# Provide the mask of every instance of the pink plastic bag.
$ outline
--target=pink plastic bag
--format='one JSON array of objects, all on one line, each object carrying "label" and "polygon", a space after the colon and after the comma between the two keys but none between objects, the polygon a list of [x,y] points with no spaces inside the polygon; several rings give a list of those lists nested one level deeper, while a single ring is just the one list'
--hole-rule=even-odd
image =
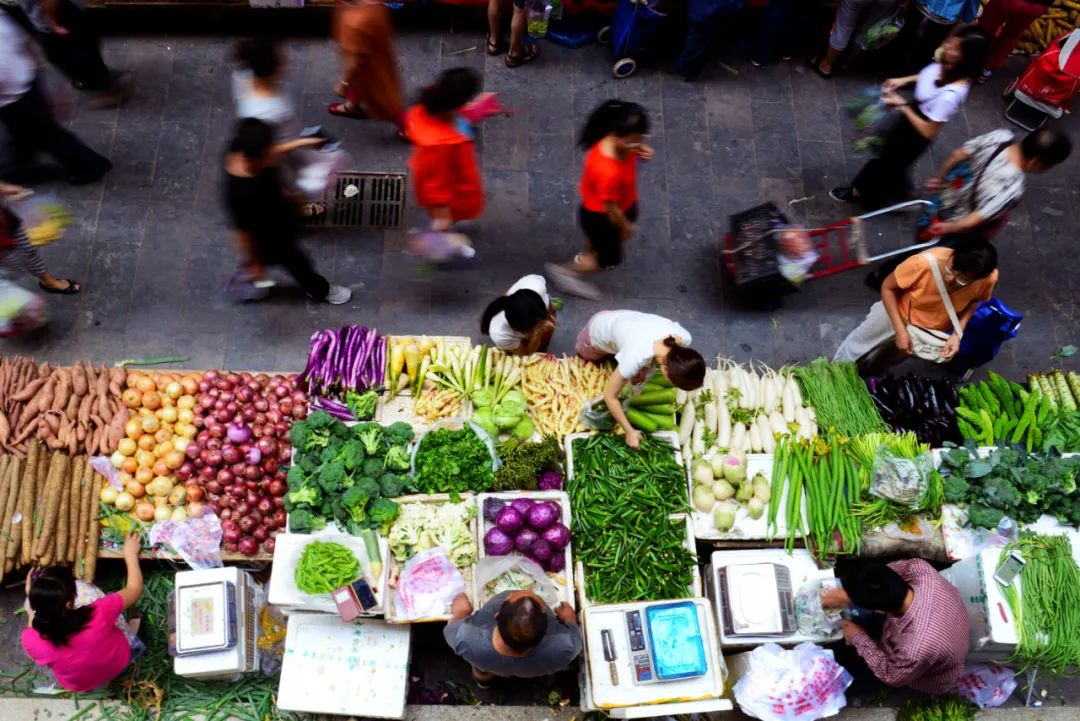
[{"label": "pink plastic bag", "polygon": [[460,572],[450,561],[444,549],[435,547],[420,552],[407,561],[398,579],[395,600],[396,617],[400,620],[410,620],[446,616],[454,598],[465,590],[465,582]]},{"label": "pink plastic bag", "polygon": [[980,664],[967,664],[964,674],[958,683],[956,690],[960,696],[982,708],[998,707],[1010,698],[1017,685],[1014,672],[1009,668],[995,664]]}]

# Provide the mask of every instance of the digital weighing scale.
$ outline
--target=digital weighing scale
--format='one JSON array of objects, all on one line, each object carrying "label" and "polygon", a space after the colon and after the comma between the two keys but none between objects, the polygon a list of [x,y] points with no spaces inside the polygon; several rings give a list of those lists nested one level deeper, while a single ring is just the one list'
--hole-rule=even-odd
[{"label": "digital weighing scale", "polygon": [[233,567],[178,572],[175,577],[175,591],[170,601],[170,644],[175,651],[174,671],[178,676],[209,679],[232,679],[243,673],[259,670],[259,661],[256,643],[258,636],[258,616],[262,594],[250,575]]},{"label": "digital weighing scale", "polygon": [[797,628],[790,569],[786,565],[775,563],[750,563],[746,564],[732,564],[718,568],[719,586],[723,608],[722,622],[725,636],[733,637],[746,636],[791,636]]},{"label": "digital weighing scale", "polygon": [[640,684],[672,681],[703,676],[707,671],[707,661],[696,606],[690,601],[650,605],[626,612],[625,617],[634,682]]}]

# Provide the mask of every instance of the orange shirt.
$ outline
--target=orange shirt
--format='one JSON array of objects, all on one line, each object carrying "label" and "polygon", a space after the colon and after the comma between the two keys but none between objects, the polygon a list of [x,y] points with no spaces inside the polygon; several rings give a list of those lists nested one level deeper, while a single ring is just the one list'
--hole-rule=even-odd
[{"label": "orange shirt", "polygon": [[405,130],[414,148],[409,163],[417,203],[423,208],[449,207],[455,221],[473,219],[479,216],[485,204],[481,174],[477,162],[473,139],[462,133],[455,125],[431,116],[421,104],[408,109],[405,115]]},{"label": "orange shirt", "polygon": [[601,153],[601,143],[597,142],[586,154],[580,188],[582,203],[586,210],[594,212],[605,212],[605,203],[612,202],[625,212],[638,201],[636,179],[638,156],[632,153],[622,160],[611,158]]},{"label": "orange shirt", "polygon": [[[910,324],[929,329],[945,331],[951,330],[952,326],[927,259],[919,254],[909,258],[900,264],[894,272],[898,285],[906,291],[899,300],[899,312]],[[950,291],[949,295],[958,318],[969,306],[989,299],[998,278],[998,273],[995,269],[988,277],[974,281],[965,287]],[[952,257],[954,250],[946,248],[933,248],[927,251],[936,257],[944,278],[944,271]]]}]

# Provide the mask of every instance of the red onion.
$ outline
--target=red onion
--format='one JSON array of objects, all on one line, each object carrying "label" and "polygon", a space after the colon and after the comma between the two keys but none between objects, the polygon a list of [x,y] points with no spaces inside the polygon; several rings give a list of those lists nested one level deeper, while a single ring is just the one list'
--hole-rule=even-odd
[{"label": "red onion", "polygon": [[260,413],[265,413],[269,408],[269,404],[267,400],[263,398],[257,398],[253,403],[255,410]]},{"label": "red onion", "polygon": [[253,509],[257,507],[260,502],[262,498],[255,489],[249,489],[244,497],[247,502]]},{"label": "red onion", "polygon": [[212,382],[221,376],[218,370],[214,369],[210,369],[204,373],[203,379],[207,381]]},{"label": "red onion", "polygon": [[237,543],[241,537],[241,531],[237,528],[225,528],[223,527],[222,536],[224,543]]},{"label": "red onion", "polygon": [[284,529],[287,519],[287,513],[282,509],[276,509],[273,513],[272,517],[275,527]]},{"label": "red onion", "polygon": [[184,462],[180,467],[175,470],[175,474],[178,480],[186,482],[191,478],[195,470],[194,465],[190,462]]},{"label": "red onion", "polygon": [[203,380],[198,383],[198,389],[199,393],[204,394],[208,393],[211,389],[211,383],[207,380]]},{"label": "red onion", "polygon": [[256,465],[249,465],[245,467],[244,476],[248,481],[256,481],[260,479],[262,475],[262,469]]},{"label": "red onion", "polygon": [[216,470],[209,466],[204,466],[199,469],[198,477],[208,482],[214,478],[216,474]]},{"label": "red onion", "polygon": [[306,405],[296,405],[293,410],[292,415],[295,420],[301,421],[307,418],[308,413],[308,409]]},{"label": "red onion", "polygon": [[254,556],[258,553],[259,547],[259,542],[254,538],[250,536],[245,536],[240,539],[238,546],[240,554],[248,556]]},{"label": "red onion", "polygon": [[249,515],[241,515],[238,522],[240,529],[243,533],[250,533],[258,526],[258,522]]},{"label": "red onion", "polygon": [[287,483],[275,478],[267,485],[267,489],[271,496],[283,496],[288,490]]},{"label": "red onion", "polygon": [[292,412],[293,406],[292,400],[287,397],[281,399],[279,403],[278,408],[282,415],[286,416],[290,416]]},{"label": "red onion", "polygon": [[272,537],[266,540],[263,545],[265,552],[272,555],[274,552],[276,545],[276,540]]},{"label": "red onion", "polygon": [[207,395],[201,395],[199,398],[199,405],[202,409],[207,410],[213,408],[215,401],[211,396]]},{"label": "red onion", "polygon": [[[220,408],[215,411],[214,418],[219,422],[223,424],[228,423],[234,414],[225,408]],[[238,442],[244,439],[239,439],[235,442]],[[231,429],[233,426],[229,426]]]},{"label": "red onion", "polygon": [[275,396],[282,399],[290,394],[289,386],[283,383],[284,379],[279,376],[275,376],[272,391]]},{"label": "red onion", "polygon": [[239,479],[244,474],[245,464],[241,462],[237,462],[229,467],[230,472]]},{"label": "red onion", "polygon": [[208,425],[207,427],[209,432],[212,437],[211,440],[217,440],[225,437],[226,431],[225,426],[215,420],[214,425]]},{"label": "red onion", "polygon": [[268,540],[270,533],[266,526],[258,526],[253,530],[252,535],[257,541],[262,542]]},{"label": "red onion", "polygon": [[222,550],[226,552],[233,553],[238,552],[239,547],[237,543],[223,542],[222,546]]},{"label": "red onion", "polygon": [[261,456],[273,456],[277,450],[277,444],[270,438],[263,437],[258,440],[256,445]]},{"label": "red onion", "polygon": [[257,412],[252,405],[246,405],[241,408],[240,414],[243,421],[250,423],[254,421],[257,414]]},{"label": "red onion", "polygon": [[[280,438],[287,438],[290,430],[290,425],[283,421],[279,421],[274,424],[274,435]],[[296,412],[294,408],[294,417]]]},{"label": "red onion", "polygon": [[241,457],[241,453],[239,449],[230,444],[227,444],[222,447],[221,451],[222,457],[224,462],[231,465],[240,461]]},{"label": "red onion", "polygon": [[275,508],[283,509],[285,504],[285,495],[275,496],[272,498]]},{"label": "red onion", "polygon": [[258,511],[264,515],[273,513],[274,507],[272,500],[268,497],[265,496],[258,500],[257,507]]},{"label": "red onion", "polygon": [[263,454],[259,447],[253,447],[246,450],[246,457],[245,459],[247,463],[253,465],[258,464],[261,462]]},{"label": "red onion", "polygon": [[199,457],[202,450],[201,446],[197,443],[190,443],[185,450],[185,456],[189,459],[193,460]]},{"label": "red onion", "polygon": [[247,425],[233,423],[228,426],[227,432],[229,440],[235,443],[244,443],[250,440],[251,436],[251,430]]},{"label": "red onion", "polygon": [[270,475],[274,473],[278,466],[278,462],[274,457],[269,457],[263,461],[261,468],[262,468],[262,472],[266,475]]}]

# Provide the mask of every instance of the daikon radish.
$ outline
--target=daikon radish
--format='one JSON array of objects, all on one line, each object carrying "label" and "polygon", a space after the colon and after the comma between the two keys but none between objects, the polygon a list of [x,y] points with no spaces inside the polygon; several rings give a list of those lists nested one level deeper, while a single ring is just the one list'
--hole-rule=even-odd
[{"label": "daikon radish", "polygon": [[732,440],[732,427],[729,414],[726,406],[720,405],[718,411],[717,447],[727,449]]},{"label": "daikon radish", "polygon": [[760,430],[757,422],[752,420],[749,424],[749,428],[748,433],[750,441],[750,447],[753,452],[762,452],[762,442]]},{"label": "daikon radish", "polygon": [[691,448],[694,459],[704,455],[705,447],[703,438],[705,428],[703,423],[696,423],[693,428],[691,435]]},{"label": "daikon radish", "polygon": [[743,423],[739,422],[734,424],[732,431],[732,435],[729,450],[738,451],[744,451],[745,449],[747,429]]},{"label": "daikon radish", "polygon": [[725,400],[729,387],[729,377],[727,372],[722,369],[717,369],[714,375],[713,382],[714,396],[719,403]]},{"label": "daikon radish", "polygon": [[681,406],[686,404],[689,398],[687,391],[681,389],[677,389],[675,398],[676,400],[676,404]]},{"label": "daikon radish", "polygon": [[715,436],[718,431],[718,417],[717,404],[714,402],[710,402],[704,406],[704,423],[706,430],[708,430]]},{"label": "daikon radish", "polygon": [[763,414],[758,416],[757,423],[761,436],[762,448],[763,452],[771,453],[776,449],[776,444],[773,433],[768,417]]},{"label": "daikon radish", "polygon": [[771,429],[774,434],[783,435],[790,433],[786,423],[780,411],[775,409],[768,417],[768,421]]},{"label": "daikon radish", "polygon": [[788,424],[796,421],[796,412],[798,405],[795,401],[793,396],[792,389],[795,380],[789,377],[783,388],[781,396],[783,417]]},{"label": "daikon radish", "polygon": [[689,400],[683,408],[679,429],[679,437],[680,443],[685,444],[690,440],[691,435],[695,422],[695,416],[696,410],[694,402]]}]

